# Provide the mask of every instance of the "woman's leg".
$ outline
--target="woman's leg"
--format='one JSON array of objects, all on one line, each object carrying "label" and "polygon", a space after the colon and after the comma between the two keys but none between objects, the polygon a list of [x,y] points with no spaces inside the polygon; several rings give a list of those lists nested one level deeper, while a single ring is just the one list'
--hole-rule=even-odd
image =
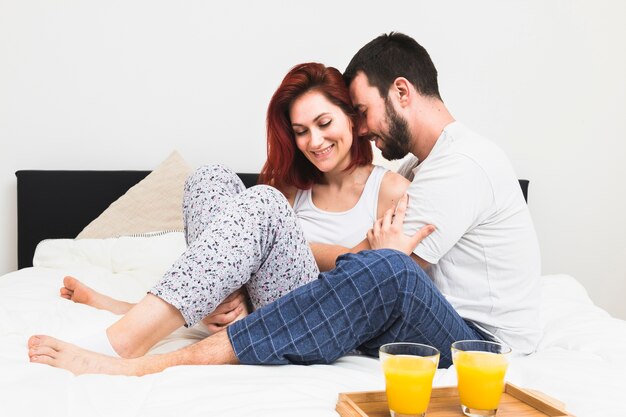
[{"label": "woman's leg", "polygon": [[216,214],[221,212],[231,199],[246,189],[239,177],[230,169],[221,165],[215,164],[200,167],[186,179],[183,201],[183,219],[185,227],[185,235],[188,246],[192,244],[205,230],[209,222]]},{"label": "woman's leg", "polygon": [[[229,169],[220,165],[206,165],[199,168],[186,179],[183,200],[183,215],[185,226],[185,236],[188,243],[195,241],[204,230],[210,217],[218,212],[225,202],[245,189],[245,187],[237,175]],[[96,308],[109,311],[115,314],[122,315],[128,312],[135,304],[115,299],[94,290],[75,278],[69,276],[64,278],[64,287],[60,289],[61,297]]]},{"label": "woman's leg", "polygon": [[[217,164],[212,164],[199,167],[186,181],[183,202],[183,215],[185,227],[185,236],[188,245],[194,242],[206,228],[210,219],[222,210],[224,205],[232,198],[246,189],[240,178],[230,168]],[[224,329],[227,325],[217,324],[215,317],[207,316],[201,321],[211,333]],[[235,319],[239,319],[248,314],[247,302],[241,312]],[[223,318],[229,320],[233,312],[227,312],[228,318],[222,313]],[[243,289],[243,297],[247,300],[247,293]]]},{"label": "woman's leg", "polygon": [[185,252],[143,300],[107,330],[108,338],[116,352],[125,357],[134,357],[144,355],[149,348],[181,325],[191,326],[209,314],[231,293],[246,284],[253,304],[258,307],[273,301],[296,288],[317,278],[318,270],[295,214],[282,194],[272,187],[258,186],[244,191],[225,202],[221,211],[215,213],[207,220],[205,230],[190,244]]},{"label": "woman's leg", "polygon": [[118,300],[101,293],[89,287],[74,277],[66,276],[63,281],[64,286],[60,290],[60,296],[76,303],[88,305],[95,308],[109,311],[115,314],[122,315],[128,312],[135,304]]}]

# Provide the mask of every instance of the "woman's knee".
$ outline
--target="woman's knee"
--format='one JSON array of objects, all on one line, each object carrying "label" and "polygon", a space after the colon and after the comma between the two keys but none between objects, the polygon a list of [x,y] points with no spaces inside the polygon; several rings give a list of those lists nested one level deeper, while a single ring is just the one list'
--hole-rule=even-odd
[{"label": "woman's knee", "polygon": [[263,205],[268,206],[266,207],[279,213],[283,213],[286,211],[293,211],[286,197],[277,189],[268,185],[256,185],[246,190],[244,194],[247,198],[251,199]]},{"label": "woman's knee", "polygon": [[217,177],[229,177],[237,175],[226,166],[219,164],[206,164],[196,169],[193,173],[189,175],[186,181],[187,184],[196,184],[211,180]]},{"label": "woman's knee", "polygon": [[207,164],[196,169],[186,180],[184,190],[186,196],[193,196],[200,192],[204,192],[215,188],[227,190],[230,193],[240,193],[245,187],[235,172],[223,165],[219,164]]}]

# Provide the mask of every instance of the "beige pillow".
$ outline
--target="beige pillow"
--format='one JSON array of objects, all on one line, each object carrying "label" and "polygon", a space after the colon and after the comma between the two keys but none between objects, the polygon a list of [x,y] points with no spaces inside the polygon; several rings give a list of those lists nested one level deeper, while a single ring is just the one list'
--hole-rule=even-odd
[{"label": "beige pillow", "polygon": [[89,224],[78,234],[77,239],[88,238],[108,238],[160,231],[183,230],[182,203],[185,179],[193,170],[177,152],[173,153],[146,177],[109,206],[103,213]]}]

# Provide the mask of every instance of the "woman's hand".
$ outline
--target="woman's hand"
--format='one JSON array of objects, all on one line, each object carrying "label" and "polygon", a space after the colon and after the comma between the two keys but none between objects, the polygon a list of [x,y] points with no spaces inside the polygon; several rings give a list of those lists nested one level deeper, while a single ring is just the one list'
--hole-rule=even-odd
[{"label": "woman's hand", "polygon": [[367,239],[372,249],[381,249],[385,248],[398,250],[408,255],[410,255],[420,242],[433,232],[436,228],[432,225],[426,225],[419,230],[412,236],[406,236],[403,232],[403,223],[408,202],[408,195],[405,194],[398,203],[395,210],[391,209],[387,210],[382,218],[378,219],[374,224],[373,228],[368,231],[367,235]]},{"label": "woman's hand", "polygon": [[202,322],[210,332],[215,333],[224,329],[233,322],[248,315],[248,310],[246,304],[246,292],[241,288],[231,294],[210,314],[202,320]]}]

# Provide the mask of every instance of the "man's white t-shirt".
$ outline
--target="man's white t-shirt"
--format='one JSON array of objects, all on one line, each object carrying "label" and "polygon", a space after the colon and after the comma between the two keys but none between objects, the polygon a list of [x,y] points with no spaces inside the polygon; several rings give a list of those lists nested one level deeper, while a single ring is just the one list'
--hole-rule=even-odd
[{"label": "man's white t-shirt", "polygon": [[413,182],[408,189],[409,204],[404,223],[405,233],[412,234],[425,224],[433,224],[437,229],[414,250],[415,254],[432,265],[427,272],[437,287],[463,319],[468,320],[510,346],[518,353],[530,353],[535,350],[542,332],[540,316],[540,254],[535,230],[516,175],[507,157],[495,144],[474,133],[458,122],[453,122],[445,128],[429,155],[418,165],[416,157],[406,162],[399,172]]}]

